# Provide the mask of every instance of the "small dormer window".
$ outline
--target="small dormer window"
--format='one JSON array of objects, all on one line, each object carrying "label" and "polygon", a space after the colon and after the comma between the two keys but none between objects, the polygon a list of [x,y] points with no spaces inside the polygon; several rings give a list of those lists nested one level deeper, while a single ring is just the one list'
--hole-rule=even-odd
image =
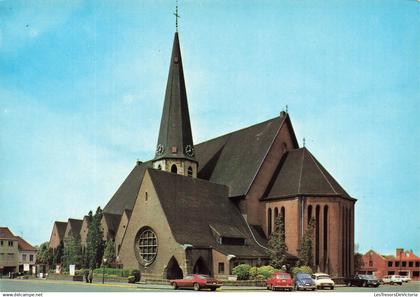
[{"label": "small dormer window", "polygon": [[187,171],[188,175],[188,176],[192,177],[193,173],[192,167],[190,166],[189,166]]}]

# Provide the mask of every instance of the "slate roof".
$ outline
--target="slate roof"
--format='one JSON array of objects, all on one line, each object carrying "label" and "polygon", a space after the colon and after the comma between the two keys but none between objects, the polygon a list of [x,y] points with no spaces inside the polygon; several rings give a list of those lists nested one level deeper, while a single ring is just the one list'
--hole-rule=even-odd
[{"label": "slate roof", "polygon": [[[282,115],[264,122],[221,136],[199,144],[195,146],[197,160],[199,161],[198,177],[212,182],[229,186],[230,191],[228,196],[242,196],[246,194],[267,153],[279,130],[285,122],[291,125],[289,117],[286,113],[282,113]],[[296,148],[298,147],[296,139],[291,128]]]},{"label": "slate roof", "polygon": [[[158,140],[158,146],[156,152],[155,159],[168,158],[185,158],[194,160],[193,155],[187,155],[185,149],[187,145],[193,147],[193,143],[188,106],[186,90],[183,69],[178,33],[175,33],[168,77],[164,103]],[[176,147],[176,152],[172,151],[171,147]],[[162,151],[158,150],[161,145]]]},{"label": "slate roof", "polygon": [[16,240],[17,238],[13,234],[8,227],[0,227],[0,238],[3,239],[11,239]]},{"label": "slate roof", "polygon": [[106,213],[103,213],[104,220],[105,220],[108,227],[109,232],[114,235],[115,235],[118,229],[119,224],[122,215]]},{"label": "slate roof", "polygon": [[[227,196],[229,190],[226,186],[213,183],[200,179],[196,179],[153,169],[148,169],[152,181],[155,187],[164,212],[176,241],[181,244],[191,244],[194,246],[207,247],[211,246],[225,254],[233,254],[237,256],[254,256],[267,257],[266,250],[258,246],[252,238],[244,219],[236,207]],[[212,233],[210,225],[218,227],[218,231],[225,234],[230,234],[232,231],[231,227],[235,227],[236,231],[242,233],[246,239],[247,246],[229,245],[222,245],[217,242],[215,237]]]},{"label": "slate roof", "polygon": [[80,234],[81,227],[82,227],[83,220],[69,218],[68,220],[68,224],[70,227],[70,231],[74,234]]},{"label": "slate roof", "polygon": [[38,250],[22,238],[19,236],[17,236],[18,240],[18,249],[21,251],[36,251]]},{"label": "slate roof", "polygon": [[350,199],[353,199],[348,194],[314,157],[306,147],[289,151],[285,159],[280,165],[267,190],[265,199],[271,199],[288,197],[300,195],[309,196],[338,196]]},{"label": "slate roof", "polygon": [[67,222],[54,221],[56,222],[54,223],[56,227],[58,234],[60,240],[62,240],[64,237],[67,226]]},{"label": "slate roof", "polygon": [[110,200],[104,208],[104,213],[117,214],[122,215],[123,211],[126,209],[132,210],[144,175],[145,169],[152,166],[152,161],[141,163],[136,164],[136,165],[124,181]]}]

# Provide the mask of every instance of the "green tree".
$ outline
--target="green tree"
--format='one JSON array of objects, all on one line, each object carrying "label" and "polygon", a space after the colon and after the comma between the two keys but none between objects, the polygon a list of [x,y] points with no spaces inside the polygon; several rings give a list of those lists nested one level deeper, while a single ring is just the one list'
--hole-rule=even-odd
[{"label": "green tree", "polygon": [[113,240],[110,240],[106,241],[103,257],[105,259],[107,259],[107,264],[105,264],[109,267],[112,264],[114,263],[116,257],[115,252],[115,243]]},{"label": "green tree", "polygon": [[286,265],[287,261],[287,252],[288,248],[285,242],[285,228],[283,219],[282,215],[278,215],[275,221],[275,225],[274,232],[270,236],[269,243],[271,263],[274,268],[281,269],[283,265]]},{"label": "green tree", "polygon": [[67,269],[70,264],[73,264],[77,266],[75,267],[80,267],[82,263],[82,253],[80,241],[80,237],[81,236],[78,235],[74,236],[70,236],[64,239],[64,243],[63,262],[64,268]]},{"label": "green tree", "polygon": [[43,242],[37,250],[36,257],[36,263],[39,264],[52,265],[53,261],[53,251],[50,247],[49,249],[49,242]]},{"label": "green tree", "polygon": [[96,211],[95,215],[92,215],[92,212],[90,211],[88,216],[91,223],[89,224],[87,237],[86,244],[87,242],[86,251],[86,258],[89,268],[95,268],[100,267],[102,260],[103,253],[104,249],[103,235],[103,231],[101,226],[101,222],[103,214],[101,209],[99,206]]},{"label": "green tree", "polygon": [[303,238],[301,239],[300,246],[298,254],[298,261],[297,265],[300,266],[307,266],[312,267],[313,265],[313,252],[312,248],[314,232],[315,228],[315,223],[316,223],[314,218],[311,218],[308,228],[304,234]]},{"label": "green tree", "polygon": [[64,245],[63,241],[60,241],[60,243],[57,248],[53,251],[53,263],[54,265],[58,265],[62,264],[62,260],[64,249]]}]

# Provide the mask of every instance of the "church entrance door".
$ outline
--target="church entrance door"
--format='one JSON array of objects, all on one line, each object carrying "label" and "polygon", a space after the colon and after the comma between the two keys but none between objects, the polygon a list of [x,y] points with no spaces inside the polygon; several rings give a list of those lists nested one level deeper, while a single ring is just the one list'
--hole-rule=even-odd
[{"label": "church entrance door", "polygon": [[199,258],[196,262],[193,269],[193,273],[196,274],[201,274],[210,275],[210,270],[205,262],[202,257],[199,257]]},{"label": "church entrance door", "polygon": [[169,279],[181,279],[183,278],[183,274],[182,270],[179,265],[175,257],[171,257],[170,261],[168,263],[166,270],[166,278]]}]

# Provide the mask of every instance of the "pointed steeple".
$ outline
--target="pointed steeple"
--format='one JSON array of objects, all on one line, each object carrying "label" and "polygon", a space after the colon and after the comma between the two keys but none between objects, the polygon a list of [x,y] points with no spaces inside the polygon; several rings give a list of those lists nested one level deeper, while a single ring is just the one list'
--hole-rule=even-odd
[{"label": "pointed steeple", "polygon": [[195,162],[193,142],[190,121],[185,84],[178,32],[176,32],[174,38],[168,78],[162,115],[158,140],[155,157],[155,161],[168,158],[175,159],[187,159]]}]

